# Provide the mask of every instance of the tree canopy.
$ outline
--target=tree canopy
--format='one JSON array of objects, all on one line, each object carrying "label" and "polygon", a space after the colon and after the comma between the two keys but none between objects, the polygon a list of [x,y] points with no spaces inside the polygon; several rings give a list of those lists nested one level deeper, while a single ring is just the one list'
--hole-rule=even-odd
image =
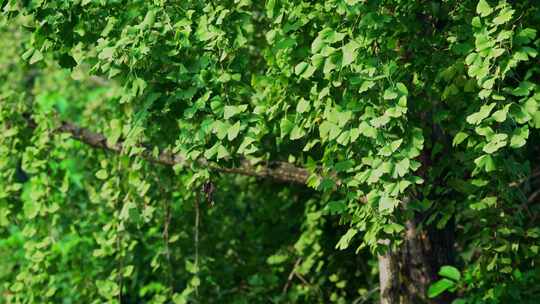
[{"label": "tree canopy", "polygon": [[418,1],[390,0],[265,1],[3,0],[0,21],[0,255],[0,303],[455,303],[535,303],[540,294],[539,157],[540,97],[539,40],[540,7],[536,1]]}]

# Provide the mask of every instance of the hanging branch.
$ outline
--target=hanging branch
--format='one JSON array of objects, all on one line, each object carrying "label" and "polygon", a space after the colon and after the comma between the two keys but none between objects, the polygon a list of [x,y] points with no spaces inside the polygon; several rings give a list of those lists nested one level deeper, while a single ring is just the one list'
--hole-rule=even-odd
[{"label": "hanging branch", "polygon": [[[196,161],[198,165],[217,172],[250,176],[262,178],[268,178],[283,182],[287,182],[304,185],[306,184],[310,174],[307,169],[298,167],[286,162],[273,162],[269,165],[265,166],[255,166],[245,159],[240,162],[240,166],[233,168],[226,168],[217,166],[208,162],[208,160],[201,158]],[[52,132],[57,133],[68,133],[74,139],[93,147],[111,151],[119,154],[123,152],[124,144],[120,142],[113,144],[108,143],[107,138],[103,135],[81,127],[69,122],[63,122]],[[143,149],[134,155],[142,157],[148,161],[169,166],[179,165],[186,166],[191,162],[180,155],[164,151],[158,155],[154,156],[151,148],[146,148],[142,147]],[[27,115],[26,118],[29,127],[34,129],[38,126],[35,121]]]}]

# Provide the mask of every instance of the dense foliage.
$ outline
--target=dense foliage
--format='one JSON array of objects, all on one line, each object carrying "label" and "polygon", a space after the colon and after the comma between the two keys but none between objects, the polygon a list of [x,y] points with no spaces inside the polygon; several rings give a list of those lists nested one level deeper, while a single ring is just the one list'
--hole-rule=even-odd
[{"label": "dense foliage", "polygon": [[[12,303],[189,303],[364,303],[384,301],[385,292],[379,293],[377,256],[403,251],[402,274],[395,273],[402,286],[419,286],[414,301],[468,303],[533,303],[540,294],[538,174],[539,83],[540,7],[535,1],[406,1],[402,0],[256,1],[247,0],[221,1],[6,0],[2,2],[0,73],[0,249],[0,302]],[[412,237],[431,240],[429,266],[438,265],[426,282],[419,282],[409,269],[423,268],[406,259],[415,255]],[[307,170],[309,178],[288,183],[252,173],[284,163]],[[106,148],[121,145],[121,152],[89,145],[75,132],[58,132],[66,121],[106,136]],[[164,151],[179,156],[169,167],[153,162]],[[445,253],[436,250],[443,241],[449,244]]]}]

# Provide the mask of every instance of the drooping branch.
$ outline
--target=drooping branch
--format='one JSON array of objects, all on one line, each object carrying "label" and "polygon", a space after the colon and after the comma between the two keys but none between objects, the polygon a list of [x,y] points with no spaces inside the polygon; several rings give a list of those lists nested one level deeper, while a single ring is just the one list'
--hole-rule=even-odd
[{"label": "drooping branch", "polygon": [[[220,167],[210,163],[205,159],[201,158],[197,160],[197,164],[213,171],[234,174],[273,179],[279,181],[305,185],[310,174],[307,169],[298,167],[286,162],[273,162],[266,166],[257,166],[252,164],[247,160],[242,160],[239,167],[230,168]],[[97,133],[69,122],[63,122],[53,131],[56,133],[68,133],[74,139],[93,147],[110,151],[120,154],[124,149],[124,144],[120,142],[113,144],[109,143],[103,134]],[[152,149],[141,147],[142,149],[134,155],[142,157],[148,161],[169,166],[180,165],[185,166],[190,165],[190,161],[180,155],[165,151],[156,156],[152,154]],[[37,125],[33,119],[27,117],[28,126],[36,129]]]}]

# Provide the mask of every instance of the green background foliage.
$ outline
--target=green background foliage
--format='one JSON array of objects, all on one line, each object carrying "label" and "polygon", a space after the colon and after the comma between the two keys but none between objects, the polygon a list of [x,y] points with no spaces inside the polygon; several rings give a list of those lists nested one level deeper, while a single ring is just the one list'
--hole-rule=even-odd
[{"label": "green background foliage", "polygon": [[[141,303],[364,303],[377,301],[377,254],[383,251],[382,240],[390,240],[394,249],[403,242],[407,220],[420,213],[422,225],[455,230],[456,264],[442,268],[427,294],[434,298],[444,292],[452,292],[460,303],[532,303],[540,293],[538,203],[536,198],[540,88],[538,63],[540,11],[535,1],[402,1],[398,0],[262,1],[200,1],[6,0],[2,2],[0,73],[0,255],[0,301],[8,303]],[[280,160],[309,170],[308,186],[220,173],[210,168],[234,168],[246,162],[262,168]],[[108,144],[124,143],[122,154],[94,148],[54,131],[64,120],[106,135]],[[135,156],[143,147],[176,153],[188,161],[170,168]],[[207,202],[199,188],[209,180],[215,185],[214,206]],[[196,213],[200,213],[200,226],[195,225]],[[36,128],[27,127],[30,116]]]}]

